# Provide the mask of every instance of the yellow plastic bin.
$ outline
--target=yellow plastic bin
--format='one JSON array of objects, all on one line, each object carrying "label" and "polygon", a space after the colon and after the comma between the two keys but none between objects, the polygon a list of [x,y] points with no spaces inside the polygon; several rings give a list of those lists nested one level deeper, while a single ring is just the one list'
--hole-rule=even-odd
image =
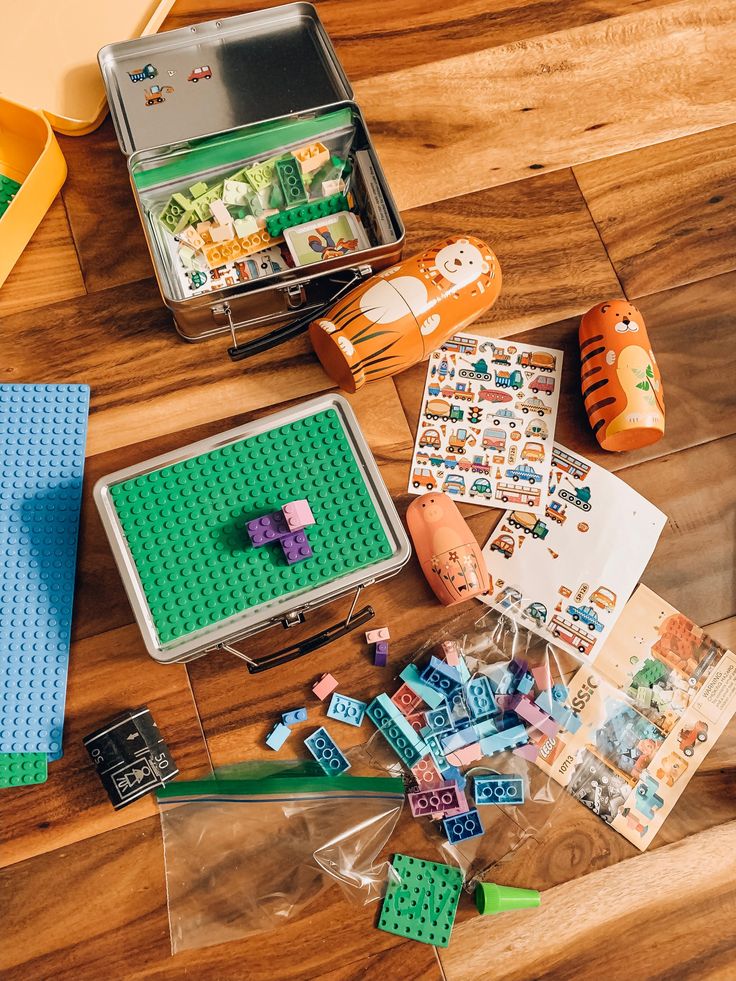
[{"label": "yellow plastic bin", "polygon": [[0,285],[2,285],[61,187],[67,175],[66,163],[50,125],[43,113],[0,97],[0,175],[21,184],[0,220]]}]

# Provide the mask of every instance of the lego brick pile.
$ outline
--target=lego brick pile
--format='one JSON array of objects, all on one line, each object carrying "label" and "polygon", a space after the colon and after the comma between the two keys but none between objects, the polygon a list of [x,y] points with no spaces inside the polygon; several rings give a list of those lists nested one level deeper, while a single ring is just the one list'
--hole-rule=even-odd
[{"label": "lego brick pile", "polygon": [[201,180],[168,198],[157,218],[178,244],[178,259],[191,292],[211,289],[259,278],[292,266],[334,257],[336,245],[329,236],[329,227],[316,229],[319,233],[304,249],[293,235],[293,230],[311,223],[331,225],[340,220],[362,247],[368,244],[360,219],[352,211],[355,202],[345,183],[352,169],[350,160],[339,157],[318,141],[247,166],[211,184]]}]

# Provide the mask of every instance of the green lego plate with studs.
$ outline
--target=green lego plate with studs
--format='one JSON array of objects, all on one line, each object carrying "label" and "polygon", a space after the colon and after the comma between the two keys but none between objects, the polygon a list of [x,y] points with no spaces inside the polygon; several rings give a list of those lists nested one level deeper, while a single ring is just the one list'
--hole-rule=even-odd
[{"label": "green lego plate with studs", "polygon": [[18,787],[43,783],[47,781],[47,753],[0,753],[0,788]]},{"label": "green lego plate with studs", "polygon": [[460,869],[396,853],[391,865],[399,880],[391,872],[378,923],[378,929],[439,947],[448,947],[463,883],[463,875]]},{"label": "green lego plate with studs", "polygon": [[[391,557],[393,552],[338,413],[331,408],[110,486],[111,499],[138,575],[159,641],[164,645],[285,595],[311,589]],[[251,546],[246,527],[249,520],[275,511],[290,500],[308,499],[316,524],[306,529],[314,557],[289,566],[278,542],[260,547]]]}]

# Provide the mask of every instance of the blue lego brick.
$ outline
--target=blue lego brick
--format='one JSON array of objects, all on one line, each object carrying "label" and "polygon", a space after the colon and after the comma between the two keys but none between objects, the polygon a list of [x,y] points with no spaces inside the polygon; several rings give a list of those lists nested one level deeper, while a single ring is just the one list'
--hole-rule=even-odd
[{"label": "blue lego brick", "polygon": [[[540,693],[535,700],[535,703],[561,726],[571,733],[575,732],[580,728],[581,723],[578,717],[571,708],[567,707],[563,704],[565,695],[560,699],[560,692],[555,696],[554,686],[551,691],[546,690]],[[568,690],[563,686],[559,686],[566,694]]]},{"label": "blue lego brick", "polygon": [[496,804],[519,804],[524,803],[525,797],[524,777],[516,775],[489,774],[474,777],[473,789],[476,806]]},{"label": "blue lego brick", "polygon": [[485,755],[489,756],[495,753],[515,748],[528,742],[527,732],[523,725],[518,725],[500,732],[496,734],[485,737],[480,740],[481,749]]},{"label": "blue lego brick", "polygon": [[534,679],[532,674],[528,671],[519,679],[516,691],[523,694],[529,694],[534,687]]},{"label": "blue lego brick", "polygon": [[338,775],[350,769],[350,763],[332,739],[324,727],[321,727],[304,740],[304,744],[320,766],[327,775]]},{"label": "blue lego brick", "polygon": [[0,385],[0,612],[0,753],[47,753],[49,760],[59,759],[61,754],[79,519],[89,398],[88,385]]},{"label": "blue lego brick", "polygon": [[464,729],[440,735],[440,740],[444,753],[449,753],[461,748],[472,744],[479,741],[473,726],[469,726]]},{"label": "blue lego brick", "polygon": [[465,698],[471,717],[475,719],[494,713],[497,709],[490,680],[486,676],[477,675],[468,682],[465,691]]},{"label": "blue lego brick", "polygon": [[484,830],[478,812],[475,808],[454,817],[445,818],[443,821],[444,828],[449,842],[453,844],[468,840],[483,834]]},{"label": "blue lego brick", "polygon": [[294,725],[307,719],[307,709],[303,706],[302,708],[298,708],[282,714],[282,720],[283,724],[289,726]]},{"label": "blue lego brick", "polygon": [[391,701],[387,693],[381,693],[367,706],[366,713],[386,740],[406,766],[412,767],[427,753],[427,745],[417,734],[401,713]]},{"label": "blue lego brick", "polygon": [[527,663],[523,661],[512,659],[506,666],[504,671],[498,683],[496,691],[497,694],[514,694],[518,689],[519,684],[527,672]]},{"label": "blue lego brick", "polygon": [[472,675],[470,670],[463,655],[460,655],[458,661],[457,670],[461,683],[465,686],[470,680]]},{"label": "blue lego brick", "polygon": [[464,694],[461,688],[455,691],[447,700],[453,722],[456,726],[462,723],[470,721],[470,715]]},{"label": "blue lego brick", "polygon": [[436,708],[443,702],[444,698],[442,694],[423,681],[415,664],[409,664],[404,668],[400,674],[400,678],[418,695],[432,708]]},{"label": "blue lego brick", "polygon": [[431,710],[425,713],[429,730],[432,732],[442,733],[452,731],[455,727],[450,711],[448,706],[441,706],[436,709]]},{"label": "blue lego brick", "polygon": [[439,734],[431,734],[424,737],[428,751],[431,755],[438,769],[444,774],[449,765],[447,762],[446,755],[442,746]]},{"label": "blue lego brick", "polygon": [[287,725],[282,722],[277,722],[269,734],[266,739],[266,745],[275,751],[280,750],[284,743],[291,734],[291,730]]},{"label": "blue lego brick", "polygon": [[431,657],[430,662],[421,673],[421,680],[447,698],[461,687],[460,675],[456,669],[435,657]]},{"label": "blue lego brick", "polygon": [[499,732],[499,719],[488,718],[483,720],[476,721],[473,726],[477,737],[480,740],[493,735]]},{"label": "blue lego brick", "polygon": [[445,764],[444,768],[438,768],[444,780],[455,782],[459,788],[459,789],[464,790],[467,784],[467,779],[460,769],[458,767],[447,764]]},{"label": "blue lego brick", "polygon": [[569,694],[569,689],[563,683],[555,683],[551,689],[551,693],[554,700],[563,704],[566,701]]},{"label": "blue lego brick", "polygon": [[331,699],[329,707],[326,713],[328,717],[348,724],[357,727],[361,726],[366,712],[366,703],[334,692]]}]

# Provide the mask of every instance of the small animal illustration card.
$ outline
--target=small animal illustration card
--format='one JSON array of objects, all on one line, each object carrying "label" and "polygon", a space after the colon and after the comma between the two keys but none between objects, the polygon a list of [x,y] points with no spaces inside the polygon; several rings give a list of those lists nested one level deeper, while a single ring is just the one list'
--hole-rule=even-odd
[{"label": "small animal illustration card", "polygon": [[556,350],[469,334],[456,335],[430,355],[421,412],[409,478],[409,493],[420,494],[437,489],[461,501],[502,508],[518,507],[536,515],[544,514],[558,404],[563,352]]},{"label": "small animal illustration card", "polygon": [[640,585],[625,607],[593,669],[585,664],[565,689],[566,702],[574,714],[555,736],[531,735],[539,749],[536,764],[607,823],[643,851],[649,845],[686,786],[736,711],[736,656],[706,635],[704,631],[646,587]]},{"label": "small animal illustration card", "polygon": [[359,219],[352,213],[344,211],[284,230],[284,237],[296,265],[304,265],[330,259],[369,248],[370,244],[365,231]]},{"label": "small animal illustration card", "polygon": [[495,587],[489,603],[552,643],[589,663],[595,660],[653,552],[667,517],[613,474],[555,442],[553,449],[547,501],[542,518],[526,509],[509,512],[495,528],[482,551]]}]

